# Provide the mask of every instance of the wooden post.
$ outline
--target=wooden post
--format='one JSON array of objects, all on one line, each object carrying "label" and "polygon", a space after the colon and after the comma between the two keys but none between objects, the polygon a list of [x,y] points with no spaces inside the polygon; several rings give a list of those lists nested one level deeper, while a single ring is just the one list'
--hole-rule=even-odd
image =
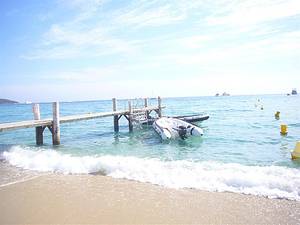
[{"label": "wooden post", "polygon": [[[40,127],[35,127],[36,139],[36,145],[43,145],[43,130],[44,130],[42,126],[38,126]],[[34,116],[34,120],[38,120],[42,119],[40,117],[40,111],[39,104],[33,104],[32,107],[33,112]]]},{"label": "wooden post", "polygon": [[36,103],[32,105],[32,109],[34,114],[34,120],[40,120],[40,111],[39,104],[36,104]]},{"label": "wooden post", "polygon": [[158,96],[158,116],[161,117],[162,117],[162,113],[161,102],[161,98],[162,97]]},{"label": "wooden post", "polygon": [[[119,120],[118,115],[115,115],[114,118],[114,130],[115,132],[119,132]],[[116,98],[114,98],[112,99],[113,103],[113,111],[117,111],[117,107]]]},{"label": "wooden post", "polygon": [[128,101],[129,114],[128,118],[129,132],[132,132],[133,131],[132,116],[132,109],[131,100]]},{"label": "wooden post", "polygon": [[[148,98],[145,98],[144,101],[144,107],[147,108],[148,106]],[[144,113],[146,114],[146,118],[149,119],[149,111],[148,110]]]},{"label": "wooden post", "polygon": [[52,133],[52,137],[53,145],[59,145],[60,143],[60,126],[59,109],[59,102],[53,102],[53,116]]}]

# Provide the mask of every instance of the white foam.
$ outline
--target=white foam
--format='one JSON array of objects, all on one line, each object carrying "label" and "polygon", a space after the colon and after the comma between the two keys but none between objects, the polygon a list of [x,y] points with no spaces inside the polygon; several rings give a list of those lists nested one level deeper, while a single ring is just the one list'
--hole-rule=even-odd
[{"label": "white foam", "polygon": [[263,167],[255,166],[246,166],[238,164],[227,164],[209,161],[199,162],[194,162],[182,160],[178,161],[163,161],[156,159],[145,159],[133,157],[113,156],[89,156],[79,157],[63,154],[53,150],[44,150],[36,151],[16,146],[3,153],[3,158],[11,164],[15,166],[30,170],[41,171],[55,172],[67,174],[85,174],[97,172],[101,172],[109,176],[117,178],[124,178],[143,182],[147,182],[173,188],[193,188],[202,190],[224,192],[224,191],[264,196],[272,198],[284,198],[300,201],[300,170],[296,169],[276,166],[267,166]]}]

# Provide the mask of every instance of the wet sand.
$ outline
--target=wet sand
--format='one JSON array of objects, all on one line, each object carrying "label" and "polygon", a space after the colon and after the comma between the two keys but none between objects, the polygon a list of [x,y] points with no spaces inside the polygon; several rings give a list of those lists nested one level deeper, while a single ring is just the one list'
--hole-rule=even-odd
[{"label": "wet sand", "polygon": [[0,207],[1,213],[0,224],[102,224],[148,224],[152,223],[169,224],[251,224],[300,224],[300,202],[251,196],[231,193],[216,193],[186,189],[182,190],[169,189],[153,185],[118,179],[97,175],[76,176],[72,175],[47,175],[26,181],[6,186],[0,188]]}]

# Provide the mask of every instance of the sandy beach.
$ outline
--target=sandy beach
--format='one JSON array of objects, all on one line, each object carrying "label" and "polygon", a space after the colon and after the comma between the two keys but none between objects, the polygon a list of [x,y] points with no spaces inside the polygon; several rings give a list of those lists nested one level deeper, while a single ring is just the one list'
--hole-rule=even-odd
[{"label": "sandy beach", "polygon": [[33,179],[0,188],[0,205],[1,211],[0,224],[7,224],[97,224],[149,224],[153,223],[168,224],[281,224],[300,224],[300,202],[278,199],[274,199],[229,193],[217,193],[185,189],[181,190],[169,189],[154,185],[96,175],[44,175]]}]

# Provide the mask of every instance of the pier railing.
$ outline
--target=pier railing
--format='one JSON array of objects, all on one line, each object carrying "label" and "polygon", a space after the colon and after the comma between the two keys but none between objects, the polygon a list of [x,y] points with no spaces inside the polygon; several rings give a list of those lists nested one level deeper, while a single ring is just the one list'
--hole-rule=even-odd
[{"label": "pier railing", "polygon": [[53,116],[52,118],[45,119],[41,119],[40,114],[40,109],[39,104],[33,104],[32,108],[34,116],[34,120],[30,120],[17,122],[7,123],[0,124],[0,132],[11,130],[29,128],[36,128],[36,145],[43,145],[43,131],[47,128],[51,131],[52,135],[52,139],[53,145],[60,145],[60,124],[84,120],[107,117],[113,117],[114,129],[115,132],[119,132],[119,120],[123,115],[128,121],[129,132],[133,132],[133,125],[134,115],[140,113],[145,113],[147,119],[149,119],[149,114],[153,111],[157,113],[158,117],[161,117],[162,113],[162,108],[164,108],[161,104],[161,99],[159,96],[157,99],[157,106],[148,106],[148,99],[144,99],[144,107],[140,108],[133,108],[131,99],[128,102],[128,109],[124,110],[117,110],[117,101],[114,97],[112,100],[112,107],[113,111],[109,112],[99,112],[76,115],[64,116],[60,116],[59,109],[59,102],[53,102],[52,106]]}]

